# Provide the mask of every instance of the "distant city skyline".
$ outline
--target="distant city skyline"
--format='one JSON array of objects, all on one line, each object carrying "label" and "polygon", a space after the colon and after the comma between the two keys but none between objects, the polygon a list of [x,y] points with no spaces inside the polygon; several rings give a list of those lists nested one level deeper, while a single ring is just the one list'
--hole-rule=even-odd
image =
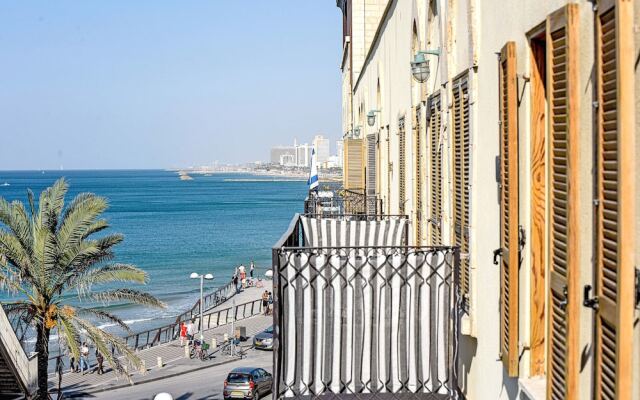
[{"label": "distant city skyline", "polygon": [[341,137],[340,118],[341,113],[339,60],[341,16],[323,2],[265,2],[257,0],[242,2],[187,1],[178,3],[132,2],[118,1],[89,3],[73,1],[14,3],[5,5],[0,16],[0,50],[3,55],[0,71],[4,82],[0,97],[0,129],[1,135],[0,170],[49,169],[94,169],[163,168],[246,162],[268,159],[268,148],[278,143],[288,143],[302,131],[321,132],[333,142]]}]

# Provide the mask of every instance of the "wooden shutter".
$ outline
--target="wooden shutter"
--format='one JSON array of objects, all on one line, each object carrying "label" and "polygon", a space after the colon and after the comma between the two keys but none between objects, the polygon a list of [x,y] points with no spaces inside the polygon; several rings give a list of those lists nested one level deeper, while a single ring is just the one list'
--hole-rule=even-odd
[{"label": "wooden shutter", "polygon": [[431,245],[442,245],[442,231],[441,227],[442,217],[442,147],[440,141],[441,119],[441,98],[439,93],[431,96],[429,100],[429,111],[430,119],[429,126],[430,132],[429,136],[430,150],[430,200],[430,239]]},{"label": "wooden shutter", "polygon": [[518,282],[519,260],[518,219],[519,214],[518,145],[516,57],[515,42],[508,42],[501,50],[499,74],[500,112],[500,162],[501,166],[500,195],[500,208],[501,212],[500,237],[502,252],[500,274],[500,331],[501,357],[506,366],[509,376],[517,376],[519,356],[518,351],[518,306],[519,286]]},{"label": "wooden shutter", "polygon": [[453,123],[454,153],[453,160],[454,164],[453,173],[454,190],[453,194],[454,216],[454,228],[453,232],[455,245],[460,246],[461,256],[461,293],[463,297],[463,305],[465,310],[469,311],[470,281],[469,258],[469,214],[470,192],[470,110],[468,86],[468,74],[465,74],[453,81]]},{"label": "wooden shutter", "polygon": [[596,259],[596,293],[600,302],[596,313],[595,356],[595,399],[631,399],[632,370],[634,290],[634,170],[634,102],[633,69],[634,57],[633,26],[633,5],[632,1],[599,1],[596,19],[596,65],[598,106],[597,121],[597,144],[596,149],[598,192]]},{"label": "wooden shutter", "polygon": [[414,108],[414,114],[413,135],[414,141],[413,143],[415,151],[414,186],[415,210],[415,245],[422,245],[423,231],[422,227],[423,223],[423,198],[422,194],[423,188],[423,153],[422,149],[423,143],[421,117],[422,115],[421,108],[419,105]]},{"label": "wooden shutter", "polygon": [[366,202],[367,214],[377,214],[376,193],[376,177],[377,159],[376,155],[377,139],[377,134],[368,134],[366,142],[367,149],[366,174],[366,179],[365,183],[366,187]]},{"label": "wooden shutter", "polygon": [[549,148],[550,170],[549,182],[550,198],[549,266],[550,274],[548,355],[547,394],[548,399],[578,399],[579,350],[578,345],[579,314],[581,305],[579,282],[578,213],[578,168],[579,164],[578,155],[578,103],[581,95],[578,77],[578,8],[576,4],[569,4],[547,18],[547,80],[549,87]]},{"label": "wooden shutter", "polygon": [[344,171],[346,189],[361,189],[364,187],[363,170],[364,165],[363,162],[363,139],[358,139],[349,138],[344,141],[345,150]]},{"label": "wooden shutter", "polygon": [[400,117],[398,124],[399,146],[399,156],[398,160],[399,166],[399,214],[405,214],[406,192],[406,142],[405,119],[404,117]]}]

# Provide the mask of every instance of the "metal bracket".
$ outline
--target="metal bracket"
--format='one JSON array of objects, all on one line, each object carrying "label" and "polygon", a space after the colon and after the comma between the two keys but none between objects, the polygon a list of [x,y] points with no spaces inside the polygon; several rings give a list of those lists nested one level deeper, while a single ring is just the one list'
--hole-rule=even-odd
[{"label": "metal bracket", "polygon": [[564,298],[559,304],[559,308],[564,311],[565,310],[566,310],[568,303],[568,289],[566,285],[563,288],[563,294]]},{"label": "metal bracket", "polygon": [[589,285],[585,285],[584,288],[584,293],[583,306],[590,308],[591,308],[597,311],[599,308],[599,301],[598,296],[594,296],[593,298],[590,298],[590,292],[593,286]]},{"label": "metal bracket", "polygon": [[523,226],[521,225],[519,225],[519,242],[520,250],[521,250],[525,247],[526,241],[526,232]]},{"label": "metal bracket", "polygon": [[636,308],[640,308],[640,270],[636,268],[635,271],[635,306]]},{"label": "metal bracket", "polygon": [[493,263],[494,265],[498,265],[499,264],[498,259],[498,257],[501,257],[503,253],[503,248],[498,248],[493,251]]}]

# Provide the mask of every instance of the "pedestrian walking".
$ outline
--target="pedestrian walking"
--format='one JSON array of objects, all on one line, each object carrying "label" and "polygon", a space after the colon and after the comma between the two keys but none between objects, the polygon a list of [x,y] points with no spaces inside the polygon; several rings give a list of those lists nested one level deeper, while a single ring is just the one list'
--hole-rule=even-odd
[{"label": "pedestrian walking", "polygon": [[236,290],[236,293],[237,295],[240,291],[238,277],[237,273],[233,278],[233,282]]},{"label": "pedestrian walking", "polygon": [[88,360],[89,352],[89,348],[86,342],[83,342],[80,351],[80,371],[84,376],[85,372],[85,368],[88,372],[89,368]]},{"label": "pedestrian walking", "polygon": [[264,315],[267,315],[268,308],[268,304],[269,294],[267,290],[265,290],[262,295],[262,306]]},{"label": "pedestrian walking", "polygon": [[268,311],[267,315],[271,315],[273,311],[273,299],[272,292],[269,292],[268,295],[268,308],[267,306]]},{"label": "pedestrian walking", "polygon": [[58,356],[56,360],[56,370],[58,377],[58,397],[56,398],[61,399],[62,397],[62,389],[61,391],[62,384],[62,380],[63,376],[64,368],[62,357],[63,356]]},{"label": "pedestrian walking", "polygon": [[72,353],[69,358],[70,364],[70,371],[74,373],[77,372],[77,369],[75,357],[74,357]]},{"label": "pedestrian walking", "polygon": [[180,346],[184,346],[184,344],[187,334],[187,328],[184,322],[181,322],[180,327],[180,333],[179,331],[180,339]]},{"label": "pedestrian walking", "polygon": [[188,323],[186,329],[186,333],[188,341],[190,344],[194,337],[195,331],[194,319],[191,319]]},{"label": "pedestrian walking", "polygon": [[101,352],[98,351],[96,348],[95,355],[97,363],[97,374],[101,375],[102,374],[104,373],[103,367],[104,357]]},{"label": "pedestrian walking", "polygon": [[255,267],[253,259],[250,264],[250,277],[253,281],[254,275],[254,271]]}]

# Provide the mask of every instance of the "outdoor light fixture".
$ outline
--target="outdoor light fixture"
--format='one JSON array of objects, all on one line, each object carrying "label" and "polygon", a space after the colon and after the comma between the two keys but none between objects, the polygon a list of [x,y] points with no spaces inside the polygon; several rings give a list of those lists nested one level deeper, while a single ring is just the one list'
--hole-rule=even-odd
[{"label": "outdoor light fixture", "polygon": [[374,127],[376,118],[375,113],[380,113],[380,110],[372,110],[367,113],[367,122],[370,127]]},{"label": "outdoor light fixture", "polygon": [[200,279],[200,301],[199,305],[200,311],[199,329],[200,333],[200,339],[203,340],[203,323],[202,325],[204,308],[203,306],[204,302],[203,296],[203,292],[204,280],[214,280],[213,274],[209,273],[205,275],[201,275],[195,272],[190,274],[190,279]]},{"label": "outdoor light fixture", "polygon": [[429,60],[426,59],[425,55],[433,55],[440,56],[440,49],[437,50],[432,50],[418,51],[414,57],[414,59],[411,63],[411,71],[414,79],[420,83],[424,83],[428,79],[430,72]]},{"label": "outdoor light fixture", "polygon": [[353,133],[354,138],[360,138],[361,126],[359,125],[355,127],[354,126]]}]

